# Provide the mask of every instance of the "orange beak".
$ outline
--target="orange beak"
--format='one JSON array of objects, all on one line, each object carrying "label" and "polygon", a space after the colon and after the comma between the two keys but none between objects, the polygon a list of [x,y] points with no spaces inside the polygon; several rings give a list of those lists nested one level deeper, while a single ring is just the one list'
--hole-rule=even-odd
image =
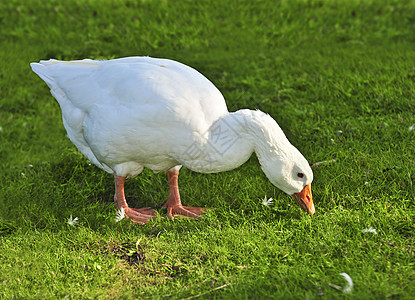
[{"label": "orange beak", "polygon": [[315,213],[315,209],[312,198],[311,187],[311,183],[310,183],[303,188],[301,192],[294,194],[293,196],[297,202],[304,211],[308,211],[309,213],[313,215]]}]

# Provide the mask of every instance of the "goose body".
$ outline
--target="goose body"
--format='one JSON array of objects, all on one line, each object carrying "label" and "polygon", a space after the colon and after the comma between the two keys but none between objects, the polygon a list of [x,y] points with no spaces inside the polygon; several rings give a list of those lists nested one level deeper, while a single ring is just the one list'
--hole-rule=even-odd
[{"label": "goose body", "polygon": [[137,176],[146,167],[156,172],[168,171],[171,192],[166,205],[169,217],[178,214],[197,218],[204,209],[186,207],[182,209],[177,184],[178,171],[182,165],[197,172],[208,173],[230,170],[244,163],[255,150],[265,173],[272,183],[295,198],[302,208],[314,214],[311,190],[312,172],[306,160],[296,148],[292,146],[276,122],[268,115],[260,111],[242,110],[230,113],[221,92],[202,74],[190,67],[172,60],[146,57],[129,57],[104,61],[90,60],[67,61],[49,60],[31,64],[33,71],[46,82],[61,108],[63,123],[69,138],[75,145],[92,163],[115,176],[116,188],[115,200],[118,206],[126,211],[126,215],[138,223],[144,223],[155,214],[151,209],[130,209],[126,203],[123,188],[125,178]]}]

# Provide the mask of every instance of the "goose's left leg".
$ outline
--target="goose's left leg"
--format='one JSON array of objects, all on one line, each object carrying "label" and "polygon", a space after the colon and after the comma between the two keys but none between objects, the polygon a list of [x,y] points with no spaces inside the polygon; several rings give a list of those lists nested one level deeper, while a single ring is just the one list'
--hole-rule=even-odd
[{"label": "goose's left leg", "polygon": [[178,186],[178,179],[179,171],[180,167],[176,167],[167,171],[168,178],[169,182],[169,186],[170,190],[168,200],[164,205],[163,208],[167,208],[167,218],[173,219],[175,215],[179,215],[190,218],[196,218],[200,217],[202,213],[207,209],[203,208],[197,207],[192,207],[182,206]]}]

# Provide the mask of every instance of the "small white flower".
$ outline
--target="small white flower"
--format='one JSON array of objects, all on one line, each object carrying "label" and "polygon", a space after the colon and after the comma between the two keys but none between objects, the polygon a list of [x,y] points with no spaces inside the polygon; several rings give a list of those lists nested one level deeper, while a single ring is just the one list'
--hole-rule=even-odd
[{"label": "small white flower", "polygon": [[415,124],[413,126],[412,124],[409,128],[409,131],[415,130]]},{"label": "small white flower", "polygon": [[343,276],[347,282],[347,285],[343,288],[343,292],[346,293],[350,293],[353,287],[353,282],[350,276],[346,273],[340,273],[339,275]]},{"label": "small white flower", "polygon": [[73,219],[72,215],[69,216],[71,217],[69,217],[67,222],[70,226],[74,226],[77,225],[78,221],[78,217],[77,217]]},{"label": "small white flower", "polygon": [[125,218],[125,212],[123,207],[122,207],[118,210],[117,211],[115,221],[116,222],[118,222]]},{"label": "small white flower", "polygon": [[262,201],[262,204],[268,207],[271,205],[272,205],[273,201],[273,198],[269,198],[268,200],[266,195]]},{"label": "small white flower", "polygon": [[376,228],[375,230],[371,225],[371,227],[367,229],[363,229],[362,232],[362,233],[366,233],[369,232],[375,234],[377,234]]}]

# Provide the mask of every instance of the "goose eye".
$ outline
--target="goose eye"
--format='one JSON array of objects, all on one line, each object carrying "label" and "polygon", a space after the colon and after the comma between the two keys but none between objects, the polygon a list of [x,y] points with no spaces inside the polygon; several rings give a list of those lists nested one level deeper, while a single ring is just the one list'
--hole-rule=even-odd
[{"label": "goose eye", "polygon": [[304,174],[303,173],[299,173],[296,175],[300,178],[303,178],[304,176]]}]

